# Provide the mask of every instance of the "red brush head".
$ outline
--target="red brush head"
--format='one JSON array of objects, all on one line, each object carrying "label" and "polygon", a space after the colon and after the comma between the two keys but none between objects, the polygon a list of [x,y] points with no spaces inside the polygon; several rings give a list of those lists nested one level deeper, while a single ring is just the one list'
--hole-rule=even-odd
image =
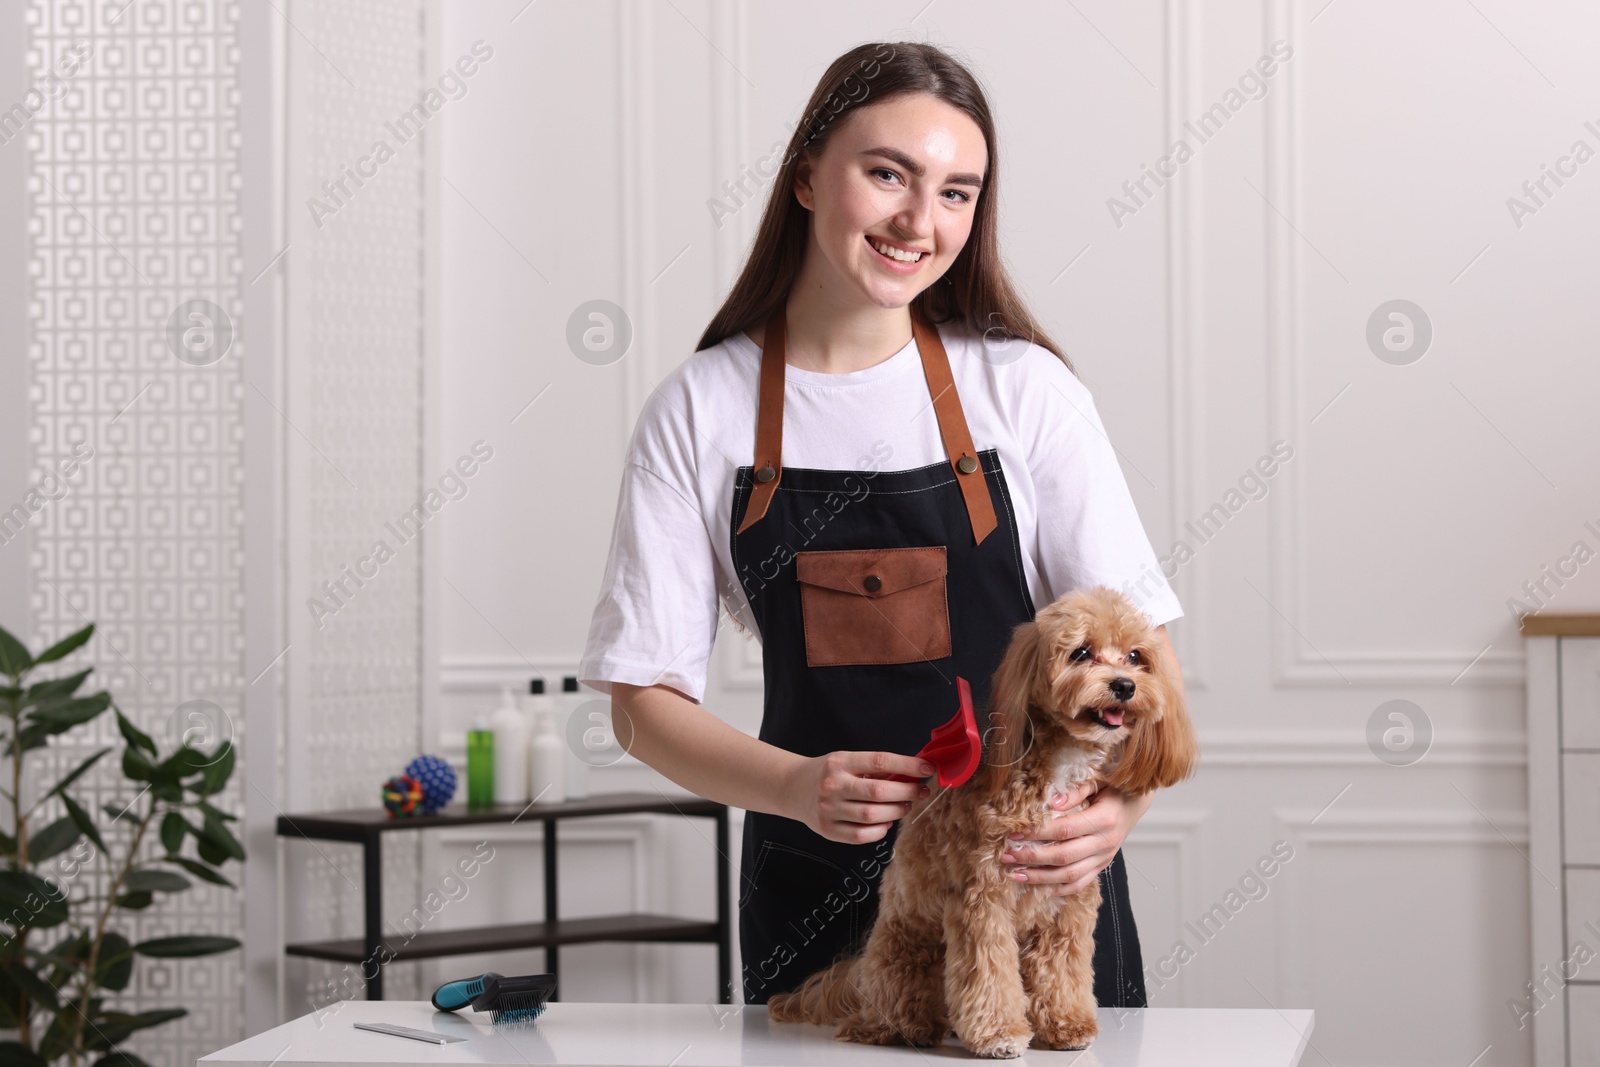
[{"label": "red brush head", "polygon": [[953,718],[933,731],[930,740],[916,755],[935,764],[939,784],[946,788],[953,788],[967,782],[978,768],[981,758],[981,741],[975,718],[969,684],[962,676],[956,676],[959,709]]}]

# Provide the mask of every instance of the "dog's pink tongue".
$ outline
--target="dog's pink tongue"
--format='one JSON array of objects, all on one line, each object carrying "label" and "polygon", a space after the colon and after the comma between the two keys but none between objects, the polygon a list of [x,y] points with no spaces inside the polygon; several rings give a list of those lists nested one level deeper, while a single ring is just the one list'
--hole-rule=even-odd
[{"label": "dog's pink tongue", "polygon": [[1114,709],[1107,709],[1100,713],[1102,719],[1108,724],[1112,726],[1121,726],[1123,719],[1123,711]]}]

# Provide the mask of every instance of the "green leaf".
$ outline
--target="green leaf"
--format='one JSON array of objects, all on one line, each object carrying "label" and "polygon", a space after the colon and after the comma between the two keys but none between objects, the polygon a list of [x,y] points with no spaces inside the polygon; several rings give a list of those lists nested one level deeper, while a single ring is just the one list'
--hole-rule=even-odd
[{"label": "green leaf", "polygon": [[121,1043],[137,1030],[155,1026],[188,1015],[186,1008],[169,1008],[152,1010],[136,1014],[117,1012],[108,1012],[94,1019],[94,1026],[85,1036],[84,1045],[87,1050],[96,1051]]},{"label": "green leaf", "polygon": [[61,794],[68,787],[91,768],[95,763],[112,749],[108,747],[96,752],[84,760],[72,771],[57,783],[45,796]]},{"label": "green leaf", "polygon": [[16,963],[6,966],[5,970],[8,977],[32,999],[54,1011],[61,1011],[61,1003],[56,989],[25,963]]},{"label": "green leaf", "polygon": [[197,802],[197,807],[207,816],[218,820],[237,821],[238,817],[222,810],[216,807],[205,800],[201,800]]},{"label": "green leaf", "polygon": [[14,677],[22,674],[33,666],[34,661],[24,645],[4,627],[0,625],[0,672]]},{"label": "green leaf", "polygon": [[9,737],[5,739],[4,754],[9,758],[18,747],[25,752],[35,748],[41,747],[47,743],[48,734],[45,728],[38,724],[32,724],[24,728],[19,729],[15,737]]},{"label": "green leaf", "polygon": [[202,802],[201,806],[205,816],[201,831],[201,842],[208,842],[228,856],[241,861],[245,859],[245,853],[242,846],[222,822],[217,811]]},{"label": "green leaf", "polygon": [[86,697],[64,698],[54,698],[35,707],[29,714],[28,724],[41,726],[52,733],[60,733],[93,719],[110,706],[110,695],[106,690]]},{"label": "green leaf", "polygon": [[70,696],[93,671],[92,667],[68,676],[39,682],[29,686],[21,700],[21,705],[25,707],[47,700]]},{"label": "green leaf", "polygon": [[240,947],[241,943],[236,938],[207,935],[183,935],[149,940],[133,945],[135,952],[148,957],[161,958],[196,957],[221,953]]},{"label": "green leaf", "polygon": [[131,979],[134,961],[131,945],[124,936],[113,931],[106,931],[103,936],[96,964],[96,982],[100,987],[114,991],[124,990]]},{"label": "green leaf", "polygon": [[102,693],[89,697],[75,699],[37,708],[30,712],[23,721],[23,729],[18,733],[24,744],[24,750],[35,747],[46,738],[64,733],[97,717],[109,703],[109,694]]},{"label": "green leaf", "polygon": [[203,861],[214,866],[222,866],[230,857],[228,852],[204,836],[199,836],[197,840],[197,853]]},{"label": "green leaf", "polygon": [[[23,950],[27,958],[55,967],[60,971],[71,971],[82,966],[83,960],[78,958],[70,958],[53,953],[28,947]],[[59,983],[52,977],[51,982],[59,990]]]},{"label": "green leaf", "polygon": [[123,750],[121,762],[123,773],[126,777],[140,781],[148,781],[154,771],[154,767],[146,757],[137,748],[131,744]]},{"label": "green leaf", "polygon": [[53,1061],[65,1055],[71,1043],[69,1025],[77,1021],[79,1009],[75,1005],[79,1002],[74,999],[63,1009],[54,1016],[39,1043],[39,1055],[48,1061]]},{"label": "green leaf", "polygon": [[181,803],[184,799],[182,787],[177,781],[157,771],[159,777],[152,779],[150,789],[152,796],[159,800],[174,803]]},{"label": "green leaf", "polygon": [[94,632],[95,625],[91,623],[82,629],[57,642],[41,653],[34,664],[39,665],[59,660],[65,657],[88,641]]},{"label": "green leaf", "polygon": [[208,864],[178,856],[164,857],[164,861],[176,864],[205,881],[235,889],[234,884]]},{"label": "green leaf", "polygon": [[150,906],[153,902],[153,894],[148,891],[143,890],[139,891],[124,892],[115,899],[115,906],[131,910],[142,910]]},{"label": "green leaf", "polygon": [[133,810],[133,804],[137,802],[137,796],[134,801],[125,806],[114,802],[108,802],[103,805],[102,809],[110,818],[137,824],[140,818]]},{"label": "green leaf", "polygon": [[94,822],[86,810],[82,807],[66,793],[61,793],[61,797],[68,811],[70,817],[77,826],[96,846],[102,853],[108,850]]},{"label": "green leaf", "polygon": [[0,1063],[10,1067],[49,1067],[47,1061],[31,1048],[16,1041],[2,1041],[0,1045]]},{"label": "green leaf", "polygon": [[86,968],[89,945],[89,937],[86,931],[70,931],[56,944],[48,954],[41,954],[39,958],[52,963],[56,968],[47,979],[58,989],[70,978]]},{"label": "green leaf", "polygon": [[21,751],[25,752],[46,746],[51,732],[46,726],[35,723],[20,731],[16,739],[7,739],[4,752],[7,756],[11,755],[15,747],[20,744]]},{"label": "green leaf", "polygon": [[10,835],[0,831],[0,856],[7,858],[14,858],[16,851],[16,843],[15,838]]},{"label": "green leaf", "polygon": [[16,928],[30,927],[48,928],[66,921],[69,916],[64,891],[52,887],[42,878],[32,872],[20,870],[0,870],[0,903],[7,911],[6,923]]},{"label": "green leaf", "polygon": [[22,993],[3,968],[0,968],[0,1028],[13,1029],[17,1027],[23,999]]},{"label": "green leaf", "polygon": [[170,756],[157,765],[158,770],[169,773],[177,780],[199,772],[205,768],[209,758],[204,752],[181,744]]},{"label": "green leaf", "polygon": [[180,851],[184,840],[190,829],[186,821],[178,812],[167,812],[163,818],[160,829],[160,838],[163,846],[169,854],[174,854]]},{"label": "green leaf", "polygon": [[178,892],[192,888],[192,882],[175,872],[148,868],[141,868],[130,873],[124,882],[125,888],[131,891],[142,890],[161,892]]},{"label": "green leaf", "polygon": [[119,730],[130,746],[142,750],[152,758],[157,755],[157,748],[149,736],[143,732],[124,716],[120,709],[116,709]]},{"label": "green leaf", "polygon": [[205,767],[197,791],[203,796],[213,795],[221,791],[234,770],[236,757],[236,751],[231,741],[224,741],[216,754],[210,757],[211,762]]},{"label": "green leaf", "polygon": [[67,815],[57,819],[32,836],[29,845],[29,862],[34,864],[41,863],[70,847],[82,836],[82,831],[71,816]]}]

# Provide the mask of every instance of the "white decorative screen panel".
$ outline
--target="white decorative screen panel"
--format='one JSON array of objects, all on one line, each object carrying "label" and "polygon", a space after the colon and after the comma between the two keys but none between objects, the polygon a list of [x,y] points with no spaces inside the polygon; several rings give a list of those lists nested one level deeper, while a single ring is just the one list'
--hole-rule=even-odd
[{"label": "white decorative screen panel", "polygon": [[[37,88],[6,134],[26,139],[30,171],[30,444],[34,469],[53,472],[74,455],[82,461],[61,494],[31,518],[34,648],[95,621],[98,636],[69,662],[96,667],[91,682],[110,691],[118,707],[169,750],[193,723],[177,709],[187,701],[209,701],[208,727],[242,745],[242,345],[239,335],[238,8],[232,0],[142,0],[135,4],[61,0],[31,0],[29,66]],[[242,977],[238,952],[196,960],[140,960],[131,986],[112,1003],[129,1011],[182,1006],[188,1016],[136,1035],[122,1047],[156,1064],[184,1064],[242,1036]],[[117,911],[116,926],[134,940],[183,933],[240,933],[243,895],[203,883],[140,912]],[[49,750],[39,780],[52,780],[97,747],[121,743],[108,713]],[[104,760],[74,788],[86,808],[133,800],[114,760]],[[217,805],[239,813],[241,781],[236,773]]]},{"label": "white decorative screen panel", "polygon": [[[422,475],[424,138],[438,118],[408,119],[421,97],[425,7],[421,1],[310,0],[283,5],[288,31],[286,122],[287,322],[285,438],[291,491],[289,593],[288,803],[304,812],[376,805],[380,784],[419,753],[422,565],[420,532],[405,518],[419,502]],[[364,920],[360,849],[292,841],[285,844],[289,941],[358,937]],[[359,968],[291,957],[286,973],[286,1018],[365,992]],[[416,901],[419,839],[399,834],[384,842],[386,915],[404,914]],[[385,999],[420,997],[415,965],[384,967]]]}]

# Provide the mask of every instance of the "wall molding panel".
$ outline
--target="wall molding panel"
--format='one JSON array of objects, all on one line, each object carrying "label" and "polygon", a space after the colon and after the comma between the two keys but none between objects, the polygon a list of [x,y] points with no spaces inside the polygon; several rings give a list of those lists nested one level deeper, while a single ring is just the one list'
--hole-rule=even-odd
[{"label": "wall molding panel", "polygon": [[[1205,507],[1198,488],[1205,480],[1207,456],[1205,341],[1203,271],[1205,240],[1201,209],[1205,190],[1203,169],[1194,167],[1172,186],[1167,203],[1166,268],[1169,446],[1171,525],[1167,545],[1175,543],[1182,523]],[[1165,134],[1169,145],[1183,137],[1182,127],[1199,97],[1197,81],[1204,66],[1200,51],[1200,12],[1197,0],[1164,0],[1163,15]],[[1171,582],[1185,611],[1182,621],[1193,620],[1183,630],[1183,666],[1186,689],[1208,691],[1211,640],[1204,620],[1212,605],[1212,561],[1209,554],[1185,574],[1182,570]]]},{"label": "wall molding panel", "polygon": [[[1160,892],[1162,887],[1154,885],[1133,856],[1146,849],[1166,849],[1173,853],[1178,878],[1173,894],[1174,913],[1171,917],[1174,937],[1188,918],[1201,908],[1199,892],[1200,878],[1205,868],[1205,828],[1212,815],[1210,809],[1194,808],[1165,810],[1158,802],[1140,821],[1123,846],[1131,894],[1137,897],[1145,887]],[[1160,947],[1171,943],[1151,915],[1137,915],[1142,953],[1147,969],[1160,954]],[[1195,1000],[1193,981],[1177,980],[1176,1004],[1165,1005],[1187,1007]]]},{"label": "wall molding panel", "polygon": [[[1285,480],[1280,501],[1270,507],[1273,682],[1283,686],[1324,687],[1353,684],[1450,685],[1463,676],[1469,686],[1520,686],[1524,679],[1521,648],[1462,648],[1450,651],[1312,648],[1295,627],[1305,625],[1307,568],[1305,470]],[[1282,91],[1265,95],[1264,194],[1269,203],[1261,205],[1267,238],[1265,309],[1270,402],[1267,416],[1273,440],[1299,441],[1310,416],[1300,387],[1303,362],[1303,239],[1296,231],[1303,230],[1300,146],[1303,124],[1299,108],[1304,55],[1297,52],[1297,60],[1281,67]],[[1288,38],[1312,16],[1297,0],[1266,0],[1264,44]]]},{"label": "wall molding panel", "polygon": [[[1526,811],[1488,810],[1481,813],[1464,805],[1460,808],[1426,809],[1399,807],[1379,807],[1349,810],[1278,809],[1274,813],[1275,833],[1295,848],[1297,864],[1318,846],[1333,845],[1412,850],[1420,846],[1449,846],[1480,850],[1510,849],[1524,857],[1530,833]],[[1310,934],[1318,928],[1317,917],[1308,910],[1309,887],[1303,866],[1281,879],[1278,935],[1276,1004],[1310,1004],[1314,996],[1310,977],[1320,972],[1310,948]]]}]

